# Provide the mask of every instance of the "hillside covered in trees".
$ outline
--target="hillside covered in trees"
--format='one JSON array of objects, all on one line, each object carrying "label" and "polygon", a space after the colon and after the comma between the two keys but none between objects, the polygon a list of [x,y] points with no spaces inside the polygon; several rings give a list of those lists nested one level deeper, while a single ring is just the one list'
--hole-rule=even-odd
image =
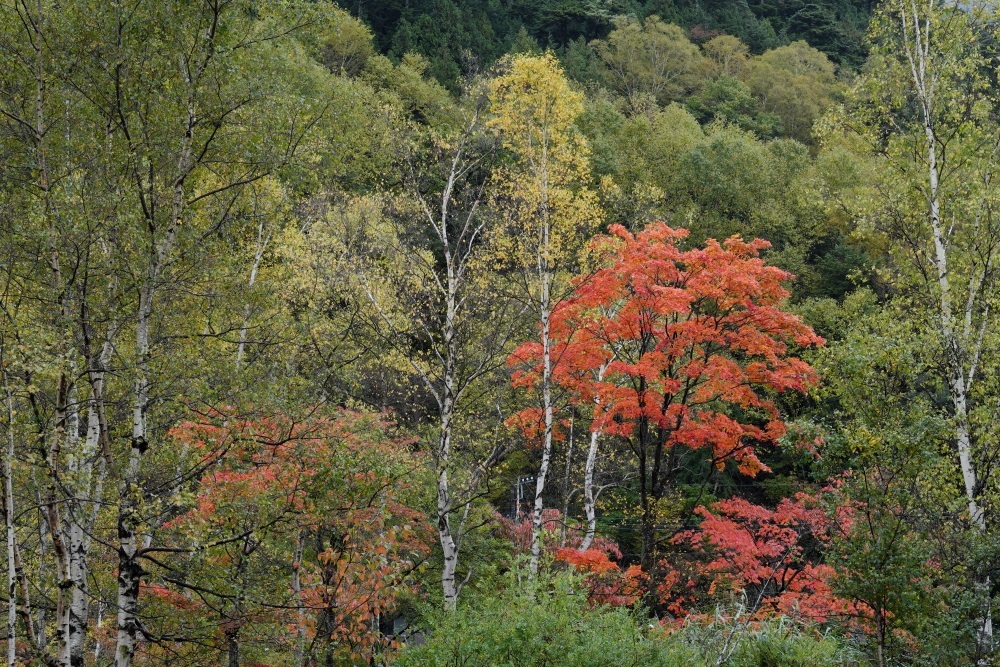
[{"label": "hillside covered in trees", "polygon": [[998,26],[991,6],[942,2],[611,0],[364,0],[340,6],[325,0],[11,0],[0,5],[0,450],[6,665],[42,667],[679,666],[790,667],[1000,664],[994,629],[1000,499],[998,290],[1000,125]]}]

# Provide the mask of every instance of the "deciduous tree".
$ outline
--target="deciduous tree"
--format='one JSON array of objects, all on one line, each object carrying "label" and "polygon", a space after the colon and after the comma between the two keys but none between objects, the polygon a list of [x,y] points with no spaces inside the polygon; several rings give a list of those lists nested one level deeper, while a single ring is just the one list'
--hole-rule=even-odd
[{"label": "deciduous tree", "polygon": [[[734,463],[739,473],[752,477],[768,468],[756,456],[755,448],[774,441],[784,433],[784,425],[772,398],[776,392],[805,391],[818,380],[809,365],[793,355],[794,348],[820,345],[823,341],[806,325],[781,307],[789,292],[782,286],[790,275],[765,263],[758,255],[769,244],[759,240],[747,243],[735,236],[722,244],[711,240],[702,248],[683,250],[678,245],[688,233],[657,222],[636,235],[612,225],[612,236],[599,239],[595,247],[605,264],[577,286],[574,296],[554,309],[552,326],[555,381],[566,385],[586,402],[596,399],[592,428],[623,440],[635,458],[641,517],[642,542],[641,565],[653,574],[659,543],[659,505],[683,463],[681,449],[699,453],[715,469]],[[540,382],[544,366],[538,343],[523,344],[515,353],[527,367],[515,380],[530,387]]]}]

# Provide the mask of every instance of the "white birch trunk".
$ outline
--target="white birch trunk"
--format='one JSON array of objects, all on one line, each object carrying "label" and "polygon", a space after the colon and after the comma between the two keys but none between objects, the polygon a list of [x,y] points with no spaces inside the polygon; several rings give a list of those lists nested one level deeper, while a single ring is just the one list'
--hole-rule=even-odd
[{"label": "white birch trunk", "polygon": [[[594,539],[596,531],[596,499],[594,489],[594,475],[600,439],[602,435],[602,429],[596,429],[592,427],[589,447],[585,467],[584,494],[585,512],[587,520],[587,530],[581,546],[581,550],[589,549]],[[596,382],[600,383],[603,379],[611,362],[607,362],[599,368]],[[600,405],[600,397],[594,397],[594,410]]]},{"label": "white birch trunk", "polygon": [[552,399],[552,366],[550,328],[551,308],[551,289],[552,273],[546,255],[550,249],[549,226],[546,218],[542,226],[541,244],[539,248],[538,262],[540,283],[539,304],[542,350],[542,392],[544,427],[541,462],[536,479],[536,488],[534,502],[531,553],[529,568],[532,576],[537,575],[540,560],[542,544],[542,515],[544,507],[543,495],[551,456],[553,432],[554,409]]},{"label": "white birch trunk", "polygon": [[[434,272],[430,278],[444,305],[440,328],[425,327],[424,331],[432,341],[441,340],[434,352],[433,371],[404,349],[408,361],[436,402],[438,410],[438,434],[432,451],[435,475],[437,530],[443,558],[441,581],[445,611],[454,611],[463,583],[457,580],[459,556],[470,502],[461,503],[465,510],[459,518],[453,516],[456,506],[455,493],[450,478],[454,421],[462,395],[472,382],[488,371],[488,363],[502,348],[502,344],[493,344],[471,371],[461,372],[462,351],[459,330],[462,307],[467,296],[465,292],[473,249],[486,225],[477,218],[481,190],[458,217],[450,208],[457,184],[468,172],[470,165],[465,159],[466,144],[479,128],[479,109],[471,117],[453,156],[439,203],[432,207],[419,191],[413,192],[420,202],[427,224],[437,237],[444,260],[444,277]],[[365,284],[366,295],[384,324],[395,338],[401,332],[368,282],[369,276],[362,270],[360,277]],[[479,472],[473,470],[462,498],[468,500],[478,481]]]},{"label": "white birch trunk", "polygon": [[[257,232],[257,243],[248,281],[248,292],[252,291],[255,285],[260,264],[270,240],[270,233],[265,235],[265,227],[264,217],[261,216]],[[243,319],[240,330],[236,359],[235,363],[237,370],[241,367],[247,339],[251,313],[251,305],[249,301],[245,306]]]},{"label": "white birch trunk", "polygon": [[67,541],[68,536],[63,517],[72,511],[64,506],[59,495],[60,484],[57,480],[63,446],[70,453],[78,447],[78,414],[75,388],[60,392],[62,407],[57,409],[57,428],[51,439],[47,472],[47,495],[46,508],[56,567],[56,660],[59,667],[70,667],[69,639],[70,617],[69,592],[73,585],[70,570],[70,551]]},{"label": "white birch trunk", "polygon": [[137,638],[140,628],[137,613],[137,601],[142,572],[138,557],[138,532],[140,521],[141,489],[139,485],[139,473],[142,456],[148,447],[147,432],[147,414],[150,388],[149,377],[149,359],[150,355],[149,326],[152,309],[152,275],[150,281],[142,287],[135,329],[135,350],[137,361],[137,374],[134,386],[132,435],[129,458],[120,483],[121,495],[118,519],[118,555],[119,567],[117,593],[117,635],[115,661],[115,667],[131,667],[136,647]]},{"label": "white birch trunk", "polygon": [[[969,426],[969,391],[983,339],[970,340],[968,327],[962,336],[956,328],[954,303],[949,274],[949,240],[942,221],[938,143],[934,122],[936,73],[931,62],[931,19],[927,17],[922,27],[916,4],[911,1],[909,17],[904,3],[900,12],[907,58],[910,64],[912,80],[923,119],[928,182],[927,192],[928,211],[933,243],[938,296],[938,321],[947,355],[949,387],[954,410],[955,438],[971,524],[984,536],[987,531],[986,517],[978,501],[979,483],[972,450],[972,441]],[[993,637],[991,611],[991,584],[988,574],[981,573],[977,575],[976,588],[982,599],[981,614],[977,621],[977,635],[981,664],[988,664],[993,648]],[[970,293],[965,315],[971,323],[976,288],[974,279],[969,285]],[[972,360],[967,376],[966,362]],[[984,278],[989,267],[983,267]],[[929,8],[933,12],[933,1]]]},{"label": "white birch trunk", "polygon": [[[94,650],[94,665],[100,664],[100,660],[102,653],[102,643],[99,638],[95,641]],[[99,602],[96,613],[96,627],[99,632],[103,626],[103,603]],[[98,632],[98,637],[101,634]]]},{"label": "white birch trunk", "polygon": [[594,539],[596,531],[596,516],[594,486],[594,478],[599,440],[601,436],[601,431],[591,431],[589,448],[585,467],[584,490],[584,499],[587,528],[580,549],[584,550],[589,549]]},{"label": "white birch trunk", "polygon": [[437,470],[437,509],[439,538],[443,553],[442,586],[445,610],[455,611],[459,592],[456,578],[459,550],[451,528],[452,499],[450,493],[448,474],[451,431],[449,421],[443,420],[439,446]]},{"label": "white birch trunk", "polygon": [[[219,23],[217,13],[205,35],[208,50],[194,68],[185,70],[185,80],[189,87],[187,115],[184,134],[180,143],[175,174],[172,181],[170,214],[163,236],[154,248],[140,292],[135,324],[135,346],[136,372],[132,405],[132,435],[128,461],[120,480],[121,498],[118,515],[118,544],[117,636],[115,654],[115,667],[131,667],[141,626],[137,613],[139,586],[144,573],[139,560],[138,530],[141,523],[142,490],[139,483],[139,475],[142,458],[148,447],[147,413],[150,405],[151,363],[150,329],[156,285],[173,252],[185,208],[185,180],[193,169],[192,142],[197,120],[195,93],[197,81],[214,55],[214,35]],[[213,11],[220,11],[217,5]]]},{"label": "white birch trunk", "polygon": [[65,642],[70,667],[84,667],[85,654],[89,615],[90,595],[88,584],[89,572],[88,560],[92,532],[103,497],[103,485],[107,469],[104,457],[99,454],[104,434],[103,418],[103,391],[105,371],[113,349],[111,339],[114,333],[110,333],[97,360],[90,360],[93,367],[88,370],[91,392],[88,402],[88,419],[86,433],[82,448],[71,451],[68,463],[70,486],[73,496],[67,503],[66,531],[69,562],[69,603]]},{"label": "white birch trunk", "polygon": [[438,532],[443,555],[442,588],[445,609],[453,612],[456,608],[460,587],[456,577],[460,548],[461,520],[457,537],[450,520],[454,502],[449,482],[449,468],[451,456],[453,420],[456,409],[459,353],[456,340],[461,268],[458,264],[458,249],[452,247],[452,239],[449,230],[449,208],[462,154],[460,149],[453,160],[447,184],[442,195],[439,224],[432,223],[442,243],[444,253],[446,274],[445,289],[445,318],[443,330],[443,384],[438,395],[440,424],[440,434],[436,459]]},{"label": "white birch trunk", "polygon": [[17,661],[16,652],[17,591],[16,552],[16,537],[14,529],[14,502],[12,478],[15,449],[14,420],[15,415],[12,394],[8,386],[6,390],[8,427],[7,449],[3,467],[4,485],[4,509],[7,544],[8,574],[7,582],[8,606],[7,628],[8,632],[7,653],[7,667],[15,667]]},{"label": "white birch trunk", "polygon": [[544,427],[540,468],[536,477],[531,550],[529,569],[531,577],[537,576],[542,546],[542,514],[544,507],[543,496],[551,454],[553,434],[554,408],[552,398],[552,357],[550,329],[550,321],[552,310],[552,284],[554,277],[552,261],[552,213],[549,198],[548,148],[550,139],[547,127],[543,127],[539,143],[540,153],[535,169],[539,191],[539,221],[536,263],[539,286],[538,302],[540,331],[542,347],[542,379],[541,384]]}]

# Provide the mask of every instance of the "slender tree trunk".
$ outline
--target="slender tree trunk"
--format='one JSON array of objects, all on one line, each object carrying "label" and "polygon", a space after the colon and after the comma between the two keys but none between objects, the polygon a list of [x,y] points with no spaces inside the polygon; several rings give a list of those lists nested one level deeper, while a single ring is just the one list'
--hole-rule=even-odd
[{"label": "slender tree trunk", "polygon": [[453,500],[449,482],[449,471],[452,443],[452,433],[456,399],[458,354],[456,334],[460,280],[454,252],[450,245],[447,225],[451,183],[455,173],[454,163],[448,185],[442,198],[441,219],[439,235],[443,243],[446,269],[445,318],[443,331],[444,347],[444,362],[443,385],[439,399],[441,429],[437,457],[437,501],[439,538],[443,552],[442,586],[445,610],[455,611],[460,590],[456,575],[460,548],[460,530],[456,537],[451,522]]},{"label": "slender tree trunk", "polygon": [[[100,639],[99,640],[100,634],[98,631],[97,638],[94,647],[94,664],[99,666],[102,653],[102,643]],[[103,617],[104,606],[103,602],[99,602],[97,607],[96,618],[96,629],[99,631],[103,628]]]},{"label": "slender tree trunk", "polygon": [[301,566],[305,536],[305,529],[300,529],[297,539],[293,558],[292,579],[291,584],[296,606],[296,641],[294,653],[294,667],[303,667],[304,661],[306,632],[305,621],[305,609],[302,596],[301,581]]},{"label": "slender tree trunk", "polygon": [[[438,413],[438,432],[433,454],[435,476],[437,528],[443,559],[441,578],[444,607],[448,612],[454,610],[463,584],[457,581],[458,562],[469,504],[461,503],[466,511],[454,518],[456,492],[449,477],[452,464],[453,429],[459,401],[470,384],[485,373],[490,359],[499,352],[500,346],[489,348],[488,358],[470,367],[462,365],[461,312],[467,296],[466,289],[473,247],[478,241],[485,225],[476,218],[482,194],[481,188],[459,215],[452,214],[451,207],[459,184],[471,166],[465,159],[466,142],[474,136],[479,126],[479,111],[477,107],[454,151],[439,202],[433,206],[424,198],[420,187],[414,187],[412,192],[420,202],[428,225],[436,235],[443,258],[444,276],[437,274],[433,277],[434,288],[445,310],[427,331],[430,339],[441,342],[434,352],[434,363],[441,366],[431,371],[413,356],[408,356],[409,362],[437,403]],[[373,290],[366,286],[367,296],[394,337],[400,334],[392,319],[382,307]],[[473,471],[469,486],[475,487],[478,473]],[[367,276],[361,275],[367,286]]]},{"label": "slender tree trunk", "polygon": [[8,385],[6,391],[8,436],[7,441],[7,449],[3,467],[4,487],[4,501],[3,505],[7,543],[8,574],[7,589],[8,597],[7,640],[7,667],[15,667],[17,659],[16,654],[17,591],[16,552],[16,537],[14,529],[14,501],[12,479],[15,450],[14,419],[15,415],[12,394]]},{"label": "slender tree trunk", "polygon": [[570,484],[570,476],[572,461],[574,444],[575,428],[575,410],[571,416],[569,436],[563,484],[564,493],[562,515],[562,523],[560,545],[565,548],[568,530],[568,517],[571,493]]},{"label": "slender tree trunk", "polygon": [[[536,488],[534,502],[530,570],[532,576],[537,575],[541,555],[544,501],[543,497],[552,449],[554,412],[552,398],[552,366],[550,328],[551,309],[550,300],[550,289],[551,275],[546,261],[540,254],[539,262],[541,278],[540,293],[540,314],[543,370],[542,379],[542,391],[544,426],[541,463],[536,478]],[[547,248],[548,242],[546,231],[543,243]]]},{"label": "slender tree trunk", "polygon": [[876,630],[877,648],[877,663],[878,667],[885,667],[885,643],[886,633],[884,612],[880,608],[876,610],[876,618],[877,626]]},{"label": "slender tree trunk", "polygon": [[[915,4],[911,3],[912,13],[908,18],[904,4],[901,13],[907,57],[910,63],[912,79],[923,119],[928,182],[927,194],[929,221],[931,227],[937,283],[939,324],[945,346],[949,370],[949,386],[954,410],[955,438],[971,524],[984,536],[987,531],[986,517],[978,502],[979,483],[974,461],[969,423],[969,386],[975,365],[973,361],[967,378],[965,365],[969,359],[977,359],[979,350],[970,349],[970,341],[956,330],[954,305],[949,273],[948,238],[942,221],[938,148],[939,143],[935,128],[934,73],[929,72],[931,47],[931,23],[929,17],[922,29]],[[993,636],[991,610],[991,583],[986,566],[980,566],[976,579],[976,589],[982,600],[977,632],[980,664],[986,664],[993,649]],[[974,300],[970,297],[970,310]]]},{"label": "slender tree trunk", "polygon": [[[32,471],[33,481],[36,486],[36,499],[38,508],[38,525],[37,529],[39,541],[38,578],[41,582],[46,580],[48,570],[47,566],[48,546],[47,537],[49,533],[49,529],[40,488],[37,487],[37,482],[34,478],[34,471]],[[44,654],[47,650],[48,642],[46,605],[39,605],[36,613],[37,641],[37,647],[40,654]],[[23,588],[27,591],[27,580],[26,575]]]},{"label": "slender tree trunk", "polygon": [[459,589],[456,579],[459,551],[459,547],[452,530],[451,519],[453,503],[449,481],[449,470],[452,440],[452,423],[455,405],[454,400],[455,374],[454,326],[455,320],[455,284],[451,274],[451,264],[449,260],[448,265],[449,276],[445,330],[446,350],[443,394],[440,405],[440,435],[437,456],[437,506],[439,538],[443,553],[442,586],[445,610],[452,611],[456,608]]},{"label": "slender tree trunk", "polygon": [[596,531],[596,516],[594,486],[594,476],[599,440],[601,436],[600,430],[590,432],[590,443],[585,467],[584,488],[585,511],[587,520],[587,529],[580,548],[584,550],[589,549],[594,539]]},{"label": "slender tree trunk", "polygon": [[227,641],[228,645],[227,650],[227,667],[239,667],[240,663],[240,655],[238,633],[235,631],[227,635]]},{"label": "slender tree trunk", "polygon": [[68,511],[61,501],[58,475],[65,438],[65,450],[72,451],[77,448],[78,430],[75,390],[68,388],[68,381],[64,377],[60,382],[61,387],[56,409],[57,415],[56,428],[50,439],[46,471],[46,509],[56,568],[56,622],[57,664],[61,667],[70,667],[69,641],[70,613],[69,596],[73,585],[70,569],[70,554],[63,517]]},{"label": "slender tree trunk", "polygon": [[[585,510],[587,521],[587,530],[581,548],[583,550],[589,549],[594,539],[596,531],[596,500],[594,490],[594,479],[599,441],[602,435],[602,429],[594,429],[592,424],[590,440],[585,468],[584,488]],[[607,362],[600,367],[597,374],[597,383],[602,382],[611,362]],[[594,397],[594,406],[595,412],[600,404],[600,397]]]},{"label": "slender tree trunk", "polygon": [[459,551],[451,529],[450,521],[452,508],[452,500],[449,487],[448,470],[451,446],[451,426],[450,399],[446,399],[446,413],[442,415],[441,432],[438,449],[437,476],[437,500],[438,532],[443,554],[442,585],[445,609],[451,611],[455,610],[459,592],[456,579],[456,575]]},{"label": "slender tree trunk", "polygon": [[[270,233],[265,235],[265,218],[261,216],[257,232],[257,243],[253,261],[248,281],[248,292],[252,291],[255,285],[261,261],[270,241]],[[244,355],[251,314],[251,305],[249,299],[245,306],[243,319],[240,330],[236,359],[236,369],[240,369]]]},{"label": "slender tree trunk", "polygon": [[104,415],[104,392],[105,370],[110,362],[113,348],[114,327],[108,333],[99,353],[94,359],[89,351],[89,339],[87,357],[89,382],[91,391],[88,403],[88,422],[83,448],[71,456],[69,463],[70,477],[75,498],[68,505],[68,539],[70,555],[70,578],[72,582],[69,617],[68,639],[70,663],[71,667],[80,667],[84,665],[91,595],[89,589],[89,568],[88,561],[93,531],[103,499],[103,490],[110,451],[101,452],[107,437]]},{"label": "slender tree trunk", "polygon": [[149,327],[152,308],[152,280],[154,272],[141,292],[135,330],[135,352],[137,360],[137,373],[134,386],[132,434],[129,458],[120,483],[121,495],[117,524],[118,536],[117,636],[115,667],[132,667],[140,625],[137,613],[139,587],[143,572],[139,558],[138,532],[141,521],[142,490],[139,484],[139,473],[142,456],[148,448],[147,419],[150,386],[149,379],[150,346]]}]

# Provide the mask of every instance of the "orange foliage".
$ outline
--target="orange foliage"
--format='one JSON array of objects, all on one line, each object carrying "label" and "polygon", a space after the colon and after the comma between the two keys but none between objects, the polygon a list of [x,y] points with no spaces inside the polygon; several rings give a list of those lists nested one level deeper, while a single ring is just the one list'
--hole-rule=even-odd
[{"label": "orange foliage", "polygon": [[555,553],[556,559],[567,563],[585,575],[585,581],[588,587],[588,600],[593,604],[607,604],[617,606],[626,606],[634,604],[639,599],[646,584],[647,577],[639,565],[631,565],[623,572],[620,566],[611,560],[606,552],[595,548],[584,550],[569,548],[560,548]]},{"label": "orange foliage", "polygon": [[834,596],[830,581],[836,570],[821,561],[823,547],[828,544],[835,532],[848,529],[852,512],[849,506],[837,506],[833,520],[824,504],[835,499],[836,488],[828,487],[818,494],[797,493],[794,497],[784,499],[773,509],[755,505],[741,498],[723,500],[697,510],[703,521],[698,528],[678,535],[674,544],[690,546],[696,556],[695,560],[681,565],[664,561],[659,564],[666,573],[657,590],[674,615],[683,616],[688,613],[686,606],[727,591],[744,591],[758,619],[775,614],[783,614],[821,623],[834,616],[856,616],[859,611],[851,602]]},{"label": "orange foliage", "polygon": [[[579,280],[571,298],[559,304],[552,315],[554,378],[579,404],[596,405],[592,429],[631,439],[642,422],[660,431],[663,448],[683,445],[692,449],[710,448],[713,462],[720,468],[732,459],[742,473],[752,476],[768,468],[756,457],[753,442],[775,442],[786,430],[767,391],[805,391],[817,381],[815,373],[804,361],[788,354],[793,347],[819,346],[825,342],[795,316],[780,307],[790,293],[782,286],[792,275],[766,263],[757,255],[770,244],[759,239],[748,243],[735,236],[721,243],[709,239],[704,248],[683,250],[677,245],[688,233],[657,222],[635,236],[620,225],[611,226],[611,237],[599,237],[594,248],[608,265]],[[535,388],[541,379],[541,350],[537,342],[523,343],[508,359],[514,387]],[[538,437],[537,409],[529,408],[508,421],[530,439]],[[734,406],[760,416],[752,421],[732,416]],[[606,364],[608,369],[600,380],[597,371]]]},{"label": "orange foliage", "polygon": [[[193,578],[203,590],[225,589],[227,572],[253,567],[253,557],[260,555],[259,565],[275,577],[260,594],[274,596],[261,605],[225,609],[225,618],[214,622],[228,634],[256,623],[297,632],[296,607],[305,610],[303,630],[309,640],[367,660],[385,641],[372,626],[372,618],[391,609],[401,593],[413,589],[412,570],[428,554],[432,532],[423,514],[396,500],[408,488],[401,479],[417,462],[406,441],[384,437],[391,425],[379,417],[341,410],[329,415],[314,413],[300,422],[281,416],[242,420],[220,414],[172,428],[171,438],[197,458],[203,472],[192,507],[163,526],[175,548],[196,544],[205,565]],[[210,620],[227,598],[210,606],[194,601],[199,598],[175,582],[144,586],[147,599]],[[292,571],[298,573],[301,591],[297,599],[291,590]]]},{"label": "orange foliage", "polygon": [[[588,599],[592,604],[631,605],[637,601],[645,584],[646,577],[639,566],[633,565],[623,571],[618,563],[623,558],[617,543],[600,536],[595,537],[590,548],[582,550],[583,537],[579,530],[570,529],[566,531],[565,540],[559,539],[564,518],[558,509],[545,509],[542,515],[543,543],[545,550],[555,561],[565,563],[584,575],[584,580],[588,590]],[[533,513],[527,513],[519,521],[498,517],[496,531],[499,536],[510,539],[518,553],[526,554],[530,552],[533,525],[532,521]]]}]

